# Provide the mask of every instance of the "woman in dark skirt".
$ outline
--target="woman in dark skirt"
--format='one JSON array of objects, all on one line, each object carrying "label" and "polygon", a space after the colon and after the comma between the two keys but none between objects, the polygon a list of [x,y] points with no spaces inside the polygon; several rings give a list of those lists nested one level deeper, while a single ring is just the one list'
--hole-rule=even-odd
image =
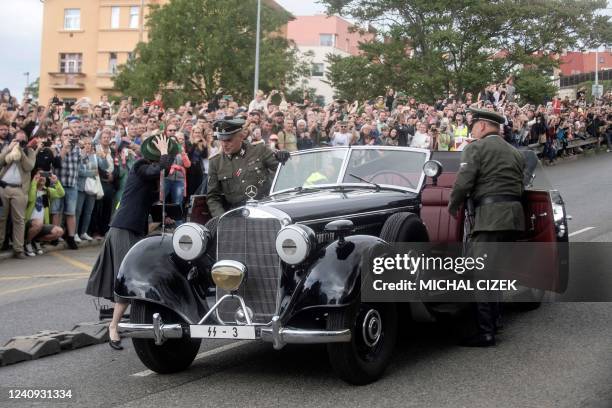
[{"label": "woman in dark skirt", "polygon": [[141,147],[141,154],[143,158],[135,163],[129,174],[119,206],[111,222],[110,227],[87,284],[86,293],[93,296],[105,298],[115,302],[113,318],[109,326],[110,345],[113,349],[122,350],[121,341],[116,327],[128,307],[127,301],[114,295],[115,280],[118,274],[121,263],[130,248],[147,235],[149,213],[152,206],[159,198],[160,177],[166,176],[178,151],[178,146],[173,139],[168,139],[164,136],[155,136],[145,140]]}]

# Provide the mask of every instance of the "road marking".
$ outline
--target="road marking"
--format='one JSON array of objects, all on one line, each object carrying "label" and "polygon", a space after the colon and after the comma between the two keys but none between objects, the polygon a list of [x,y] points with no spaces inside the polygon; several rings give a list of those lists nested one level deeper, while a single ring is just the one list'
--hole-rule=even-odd
[{"label": "road marking", "polygon": [[65,279],[37,285],[33,285],[25,287],[0,292],[0,296],[34,289],[37,289],[54,285],[67,282],[78,280],[80,278],[74,278],[72,279]]},{"label": "road marking", "polygon": [[587,227],[573,232],[568,235],[568,237],[571,237],[577,235],[595,228],[596,227]]},{"label": "road marking", "polygon": [[78,268],[86,271],[91,272],[92,268],[92,266],[79,261],[71,257],[61,254],[57,252],[52,252],[49,254],[66,262]]},{"label": "road marking", "polygon": [[65,274],[55,274],[33,275],[9,276],[1,276],[0,281],[9,280],[22,280],[26,279],[47,278],[51,278],[74,277],[86,277],[90,276],[90,273],[67,273]]},{"label": "road marking", "polygon": [[[225,345],[208,351],[197,354],[194,361],[198,360],[218,354],[241,346],[252,342],[244,340]],[[141,377],[145,377],[156,373],[151,370],[145,370],[131,375],[134,376]]]}]

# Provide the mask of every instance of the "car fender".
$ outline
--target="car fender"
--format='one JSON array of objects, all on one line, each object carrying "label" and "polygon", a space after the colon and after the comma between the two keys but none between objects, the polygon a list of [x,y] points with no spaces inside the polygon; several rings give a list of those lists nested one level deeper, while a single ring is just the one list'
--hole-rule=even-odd
[{"label": "car fender", "polygon": [[317,258],[306,271],[305,276],[297,287],[290,303],[285,310],[289,313],[294,315],[308,308],[327,306],[347,306],[359,299],[361,290],[361,275],[374,252],[391,252],[391,246],[381,239],[377,237],[365,235],[353,235],[345,238],[344,244],[335,241],[320,251]]},{"label": "car fender", "polygon": [[121,265],[115,286],[115,293],[120,297],[128,299],[148,301],[162,305],[175,312],[187,322],[192,323],[198,322],[200,316],[205,314],[206,302],[200,298],[186,277],[188,270],[174,255],[171,236],[163,236],[159,235],[145,238],[132,247],[126,255]]}]

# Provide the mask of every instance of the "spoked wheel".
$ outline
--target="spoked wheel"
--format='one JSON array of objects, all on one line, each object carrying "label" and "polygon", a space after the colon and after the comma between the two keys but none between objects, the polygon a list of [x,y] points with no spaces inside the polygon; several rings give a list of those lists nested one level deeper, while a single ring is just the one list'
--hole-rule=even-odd
[{"label": "spoked wheel", "polygon": [[[167,340],[160,346],[156,345],[154,340],[148,339],[133,338],[132,340],[136,353],[144,365],[153,371],[162,374],[167,374],[182,371],[188,368],[192,363],[196,356],[199,349],[201,340],[188,338],[172,339]],[[164,322],[169,323],[180,323],[181,319],[173,312],[161,306],[147,302],[137,301],[133,301],[130,317],[131,323],[151,323],[153,314],[159,312]]]},{"label": "spoked wheel", "polygon": [[380,378],[390,361],[396,343],[397,333],[397,312],[394,304],[370,304],[362,303],[356,313],[348,309],[330,312],[328,316],[327,325],[327,330],[334,330],[351,329],[351,341],[346,343],[331,343],[327,345],[329,359],[332,366],[339,377],[351,384],[360,385],[368,384]]}]

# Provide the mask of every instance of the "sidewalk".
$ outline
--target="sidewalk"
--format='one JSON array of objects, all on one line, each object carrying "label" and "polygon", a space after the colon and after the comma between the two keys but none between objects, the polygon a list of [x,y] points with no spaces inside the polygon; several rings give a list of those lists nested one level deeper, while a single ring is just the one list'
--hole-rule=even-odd
[{"label": "sidewalk", "polygon": [[[48,244],[43,247],[43,251],[46,253],[65,250],[70,251],[67,247],[65,243],[60,243],[56,246]],[[78,244],[79,248],[84,248],[96,246],[100,246],[104,240],[94,240],[92,241],[84,241]],[[4,251],[0,251],[0,261],[13,258],[13,254],[12,250],[8,250]]]}]

